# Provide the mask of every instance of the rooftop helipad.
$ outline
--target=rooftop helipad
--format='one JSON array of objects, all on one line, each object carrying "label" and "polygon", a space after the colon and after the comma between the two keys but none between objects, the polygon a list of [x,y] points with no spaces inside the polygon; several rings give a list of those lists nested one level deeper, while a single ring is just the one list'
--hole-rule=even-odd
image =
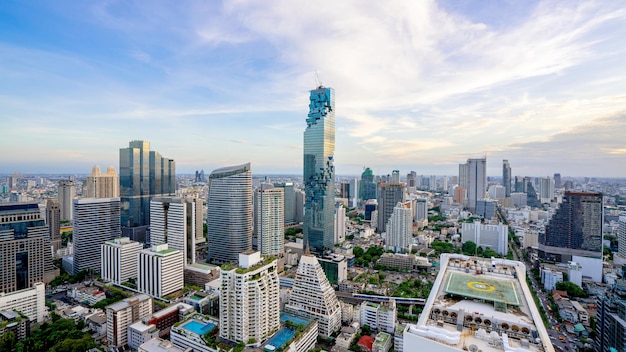
[{"label": "rooftop helipad", "polygon": [[522,305],[520,295],[514,281],[506,279],[493,279],[486,275],[476,275],[450,271],[444,287],[444,292],[450,294],[458,295],[463,297],[479,299],[492,302],[504,303],[508,305],[518,306]]}]

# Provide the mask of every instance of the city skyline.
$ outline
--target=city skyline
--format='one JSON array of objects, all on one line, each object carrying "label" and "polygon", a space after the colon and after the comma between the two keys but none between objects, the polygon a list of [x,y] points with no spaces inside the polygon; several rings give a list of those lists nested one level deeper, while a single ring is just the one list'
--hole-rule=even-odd
[{"label": "city skyline", "polygon": [[0,143],[3,153],[0,173],[88,173],[94,165],[118,167],[118,148],[131,140],[148,140],[161,152],[176,161],[180,174],[250,161],[259,174],[300,174],[302,162],[302,138],[308,91],[318,85],[316,78],[337,90],[337,133],[335,163],[337,175],[359,175],[367,165],[378,175],[396,169],[421,174],[454,175],[460,161],[487,155],[487,175],[500,175],[502,158],[510,161],[513,175],[547,175],[617,177],[626,175],[626,150],[621,142],[626,123],[626,64],[623,37],[626,33],[626,10],[618,3],[594,2],[517,2],[427,1],[410,4],[405,2],[320,4],[186,2],[177,8],[157,3],[106,2],[83,3],[13,4],[0,7],[0,104],[5,138]]}]

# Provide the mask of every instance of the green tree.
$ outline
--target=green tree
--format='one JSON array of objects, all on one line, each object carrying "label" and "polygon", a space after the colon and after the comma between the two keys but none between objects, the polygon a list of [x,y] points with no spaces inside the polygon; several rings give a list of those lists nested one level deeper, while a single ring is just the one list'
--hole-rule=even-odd
[{"label": "green tree", "polygon": [[8,330],[1,336],[0,337],[0,351],[12,351],[15,349],[16,345],[16,337],[14,332],[10,330]]},{"label": "green tree", "polygon": [[462,244],[462,250],[463,254],[468,255],[472,255],[472,256],[476,254],[477,247],[476,243],[475,243],[471,241],[467,241]]},{"label": "green tree", "polygon": [[556,285],[556,289],[559,290],[566,291],[569,297],[581,297],[586,298],[590,295],[586,292],[580,287],[574,283],[572,282],[566,281],[568,282],[557,282]]},{"label": "green tree", "polygon": [[365,252],[363,248],[356,246],[353,249],[353,253],[355,256],[357,258],[362,257]]}]

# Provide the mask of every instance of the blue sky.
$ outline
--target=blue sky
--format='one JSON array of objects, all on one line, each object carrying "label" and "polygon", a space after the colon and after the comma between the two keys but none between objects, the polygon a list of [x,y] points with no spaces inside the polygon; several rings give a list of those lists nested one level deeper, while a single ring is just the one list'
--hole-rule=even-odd
[{"label": "blue sky", "polygon": [[0,4],[0,123],[2,127],[0,173],[23,172],[89,173],[93,165],[118,167],[118,150],[136,138],[147,140],[164,156],[175,159],[180,174],[252,161],[253,173],[301,173],[303,135],[308,104],[308,91],[316,86],[316,70],[323,84],[336,89],[336,173],[357,175],[367,165],[380,175],[398,169],[405,173],[456,175],[460,163],[471,157],[487,155],[489,175],[501,174],[501,159],[509,159],[514,175],[552,175],[626,177],[626,7],[623,1],[369,1],[114,1],[105,1],[5,1]]}]

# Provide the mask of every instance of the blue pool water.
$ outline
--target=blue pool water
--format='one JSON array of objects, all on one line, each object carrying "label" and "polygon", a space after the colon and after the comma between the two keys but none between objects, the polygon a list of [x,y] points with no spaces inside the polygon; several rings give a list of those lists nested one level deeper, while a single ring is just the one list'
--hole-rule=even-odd
[{"label": "blue pool water", "polygon": [[206,324],[204,324],[198,321],[194,320],[193,320],[183,325],[183,328],[202,336],[211,331],[215,328],[215,324],[210,323]]},{"label": "blue pool water", "polygon": [[308,320],[292,316],[288,315],[282,315],[281,318],[281,322],[283,323],[288,320],[291,321],[291,322],[299,325],[308,326]]},{"label": "blue pool water", "polygon": [[267,345],[271,345],[275,347],[275,349],[278,349],[282,347],[295,336],[295,331],[288,328],[283,328],[277,332],[275,336],[266,343],[266,348],[268,346]]}]

